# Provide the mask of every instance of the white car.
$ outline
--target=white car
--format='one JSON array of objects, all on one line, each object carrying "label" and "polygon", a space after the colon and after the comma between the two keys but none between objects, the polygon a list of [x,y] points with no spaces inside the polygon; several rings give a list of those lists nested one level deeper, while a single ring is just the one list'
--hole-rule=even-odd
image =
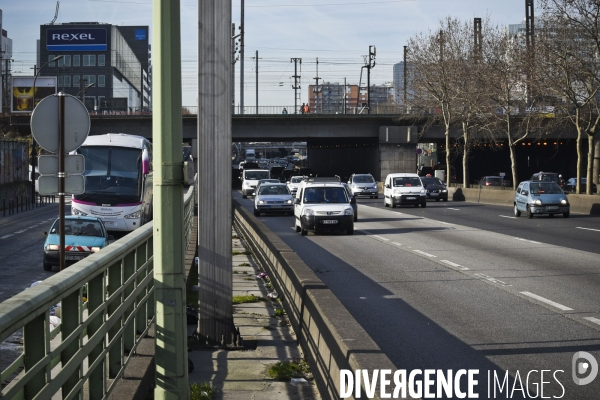
[{"label": "white car", "polygon": [[262,213],[283,213],[291,215],[293,214],[294,204],[293,197],[284,183],[262,183],[258,188],[254,200],[254,215],[258,216]]},{"label": "white car", "polygon": [[270,179],[270,174],[268,170],[256,169],[250,169],[248,170],[244,170],[242,174],[242,197],[246,198],[255,194],[256,189],[259,180],[264,179]]},{"label": "white car", "polygon": [[305,176],[292,176],[288,182],[287,181],[287,186],[290,191],[290,193],[294,196],[296,195],[298,188],[301,184],[307,177]]},{"label": "white car", "polygon": [[310,178],[305,181],[301,185],[296,196],[294,204],[295,230],[305,236],[310,231],[314,232],[339,231],[344,231],[351,236],[354,232],[354,215],[352,205],[356,200],[354,197],[348,198],[346,190],[339,181],[332,178]]},{"label": "white car", "polygon": [[427,194],[420,178],[417,174],[411,173],[394,173],[387,176],[384,183],[384,204],[387,208],[391,205],[394,208],[399,205],[412,205],[417,208],[420,204],[424,209],[427,205],[426,198]]}]

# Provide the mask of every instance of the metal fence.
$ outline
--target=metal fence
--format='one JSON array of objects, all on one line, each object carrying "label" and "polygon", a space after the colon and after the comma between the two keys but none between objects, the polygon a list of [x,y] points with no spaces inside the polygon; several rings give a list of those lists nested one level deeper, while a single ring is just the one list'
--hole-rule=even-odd
[{"label": "metal fence", "polygon": [[[0,399],[49,399],[57,395],[64,399],[80,398],[83,393],[90,393],[89,398],[104,399],[109,396],[136,350],[138,344],[148,331],[155,318],[153,274],[153,224],[150,222],[98,252],[0,304],[0,343],[14,335],[23,337],[23,351],[0,374],[0,381],[4,385],[0,392]],[[190,186],[184,196],[184,227],[187,247],[194,217],[195,186]],[[4,354],[4,350],[0,349],[0,362]]]}]

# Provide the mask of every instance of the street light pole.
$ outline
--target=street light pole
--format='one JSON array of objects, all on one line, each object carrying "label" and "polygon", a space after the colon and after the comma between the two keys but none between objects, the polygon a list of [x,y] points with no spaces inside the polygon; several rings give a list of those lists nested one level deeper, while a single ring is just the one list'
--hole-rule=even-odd
[{"label": "street light pole", "polygon": [[[37,165],[37,157],[36,142],[32,134],[31,167],[30,179],[31,177],[31,204],[33,205],[35,202],[35,169]],[[39,74],[42,69],[47,65],[52,62],[54,62],[64,57],[63,55],[59,55],[50,60],[44,64],[36,71],[32,87],[33,94],[32,103],[32,113],[35,107],[35,97],[36,81]]]}]

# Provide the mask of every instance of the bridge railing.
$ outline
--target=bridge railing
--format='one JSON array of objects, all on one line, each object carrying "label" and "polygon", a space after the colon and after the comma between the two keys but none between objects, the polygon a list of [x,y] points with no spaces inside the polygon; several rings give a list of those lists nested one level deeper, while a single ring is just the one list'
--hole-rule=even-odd
[{"label": "bridge railing", "polygon": [[[49,399],[58,394],[64,399],[74,399],[86,392],[94,395],[89,398],[105,399],[109,396],[133,355],[139,342],[143,339],[154,320],[153,226],[150,222],[94,254],[0,304],[0,344],[9,338],[22,337],[24,350],[5,369],[0,371],[1,399]],[[190,186],[184,195],[184,227],[187,246],[192,226],[194,210],[195,186]],[[6,363],[4,350],[0,349],[0,361]]]}]

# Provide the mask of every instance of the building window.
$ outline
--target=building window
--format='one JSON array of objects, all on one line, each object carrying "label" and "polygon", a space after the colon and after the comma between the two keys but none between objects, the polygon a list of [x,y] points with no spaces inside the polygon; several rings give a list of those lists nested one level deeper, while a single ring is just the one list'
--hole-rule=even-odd
[{"label": "building window", "polygon": [[83,66],[96,66],[96,56],[94,55],[83,55]]},{"label": "building window", "polygon": [[98,96],[97,99],[97,104],[99,108],[106,108],[106,105],[105,96]]},{"label": "building window", "polygon": [[78,75],[73,75],[73,87],[79,87],[80,85],[80,76]]},{"label": "building window", "polygon": [[64,78],[64,87],[70,87],[71,85],[71,76],[67,75],[65,75]]},{"label": "building window", "polygon": [[79,67],[80,65],[80,55],[73,55],[73,66],[75,67]]},{"label": "building window", "polygon": [[98,66],[105,66],[105,55],[103,54],[99,54],[98,57]]},{"label": "building window", "polygon": [[88,85],[96,82],[96,76],[94,75],[83,75],[84,85]]},{"label": "building window", "polygon": [[64,87],[64,77],[63,75],[59,75],[58,77],[57,84],[59,89],[63,87]]},{"label": "building window", "polygon": [[105,75],[98,75],[98,87],[105,87]]},{"label": "building window", "polygon": [[65,57],[63,55],[63,58],[62,58],[57,61],[58,63],[58,67],[63,67],[64,65],[64,61]]},{"label": "building window", "polygon": [[[48,66],[51,67],[55,67],[56,63],[57,62],[49,62]],[[48,57],[48,61],[50,61],[54,59],[56,57],[53,55],[49,55]],[[60,59],[59,61],[61,61]]]},{"label": "building window", "polygon": [[70,67],[71,65],[71,55],[64,55],[63,59],[64,61],[64,66],[66,67]]}]

